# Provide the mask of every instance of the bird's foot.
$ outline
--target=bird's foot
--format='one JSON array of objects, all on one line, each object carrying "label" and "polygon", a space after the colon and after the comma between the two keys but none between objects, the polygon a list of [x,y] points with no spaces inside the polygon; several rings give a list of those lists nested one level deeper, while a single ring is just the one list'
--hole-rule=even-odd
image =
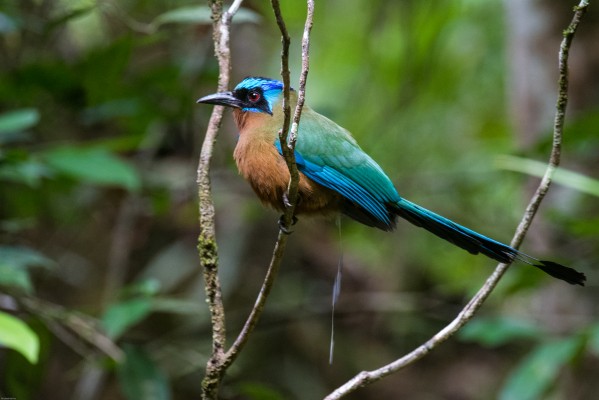
[{"label": "bird's foot", "polygon": [[286,208],[288,208],[292,206],[292,205],[288,197],[288,193],[286,192],[284,192],[282,198],[283,196],[283,202]]},{"label": "bird's foot", "polygon": [[[292,206],[292,204],[290,200],[289,201],[288,193],[286,192],[284,192],[282,196],[282,199],[285,207],[288,208]],[[302,202],[302,198],[299,194],[297,197],[296,206],[301,204]]]},{"label": "bird's foot", "polygon": [[[278,224],[280,229],[283,233],[288,235],[292,233],[293,231],[289,229],[285,226],[284,221],[284,215],[281,215],[281,216],[278,221]],[[297,217],[293,216],[292,218],[291,225],[292,226],[296,224],[298,220]]]}]

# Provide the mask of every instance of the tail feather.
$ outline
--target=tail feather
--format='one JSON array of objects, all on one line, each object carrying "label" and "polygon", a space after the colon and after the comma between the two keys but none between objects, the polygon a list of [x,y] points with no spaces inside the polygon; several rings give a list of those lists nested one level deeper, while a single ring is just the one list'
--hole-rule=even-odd
[{"label": "tail feather", "polygon": [[506,263],[518,260],[534,266],[554,277],[572,284],[584,285],[586,278],[584,274],[573,269],[554,262],[538,260],[502,243],[487,237],[437,214],[402,198],[398,203],[390,205],[390,211],[415,225],[423,228],[436,235],[473,254],[483,254],[495,260]]},{"label": "tail feather", "polygon": [[577,284],[583,286],[586,280],[586,276],[582,273],[575,270],[575,269],[550,261],[546,261],[540,260],[533,265],[551,276],[556,278],[567,282],[571,284]]}]

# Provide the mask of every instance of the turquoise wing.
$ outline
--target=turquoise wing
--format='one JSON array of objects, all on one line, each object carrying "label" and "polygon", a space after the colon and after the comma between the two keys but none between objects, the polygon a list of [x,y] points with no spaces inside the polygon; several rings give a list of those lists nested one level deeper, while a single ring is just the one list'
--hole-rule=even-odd
[{"label": "turquoise wing", "polygon": [[[340,194],[349,202],[344,212],[364,223],[364,219],[352,214],[356,212],[359,214],[365,211],[377,222],[373,224],[388,230],[392,229],[395,224],[394,214],[390,212],[388,205],[397,203],[400,199],[395,187],[379,165],[361,149],[349,132],[332,121],[308,108],[305,108],[300,123],[296,148],[296,159],[299,170],[312,180]],[[277,139],[276,144],[280,151],[280,146]]]}]

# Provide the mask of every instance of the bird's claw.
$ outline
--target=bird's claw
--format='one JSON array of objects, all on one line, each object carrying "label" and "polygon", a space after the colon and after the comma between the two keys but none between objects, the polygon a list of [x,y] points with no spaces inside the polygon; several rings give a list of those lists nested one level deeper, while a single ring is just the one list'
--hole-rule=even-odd
[{"label": "bird's claw", "polygon": [[282,198],[283,196],[283,202],[286,208],[288,208],[292,206],[291,202],[289,200],[287,192],[284,192]]},{"label": "bird's claw", "polygon": [[[293,204],[292,203],[289,199],[288,194],[287,192],[284,192],[282,196],[282,199],[285,207],[287,208],[292,207]],[[296,206],[301,204],[302,202],[302,196],[298,194],[296,202]]]},{"label": "bird's claw", "polygon": [[[284,215],[281,215],[281,216],[278,221],[278,224],[280,229],[283,233],[288,235],[294,232],[285,226],[284,219]],[[298,220],[297,217],[293,216],[291,222],[291,226],[292,226],[296,224]]]}]

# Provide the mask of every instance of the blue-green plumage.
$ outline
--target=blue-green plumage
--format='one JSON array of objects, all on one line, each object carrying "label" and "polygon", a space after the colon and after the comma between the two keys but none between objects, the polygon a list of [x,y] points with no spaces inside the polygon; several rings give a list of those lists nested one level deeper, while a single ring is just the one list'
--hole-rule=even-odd
[{"label": "blue-green plumage", "polygon": [[[398,216],[474,254],[481,253],[500,262],[511,262],[517,260],[536,266],[550,275],[573,284],[583,285],[586,278],[582,273],[553,262],[537,260],[507,245],[487,237],[400,197],[395,187],[379,165],[362,150],[348,131],[306,106],[301,117],[295,153],[297,165],[300,172],[300,202],[297,209],[298,213],[306,213],[339,211],[364,224],[388,231],[394,230]],[[284,194],[289,178],[287,168],[281,156],[281,150],[277,134],[282,125],[281,103],[283,86],[281,82],[266,78],[250,77],[242,81],[232,92],[220,93],[202,98],[199,102],[225,105],[235,108],[234,116],[240,131],[240,139],[235,151],[235,157],[240,172],[249,180],[257,194],[262,200],[278,209],[284,209]],[[296,94],[291,92],[292,106],[296,101]]]}]

